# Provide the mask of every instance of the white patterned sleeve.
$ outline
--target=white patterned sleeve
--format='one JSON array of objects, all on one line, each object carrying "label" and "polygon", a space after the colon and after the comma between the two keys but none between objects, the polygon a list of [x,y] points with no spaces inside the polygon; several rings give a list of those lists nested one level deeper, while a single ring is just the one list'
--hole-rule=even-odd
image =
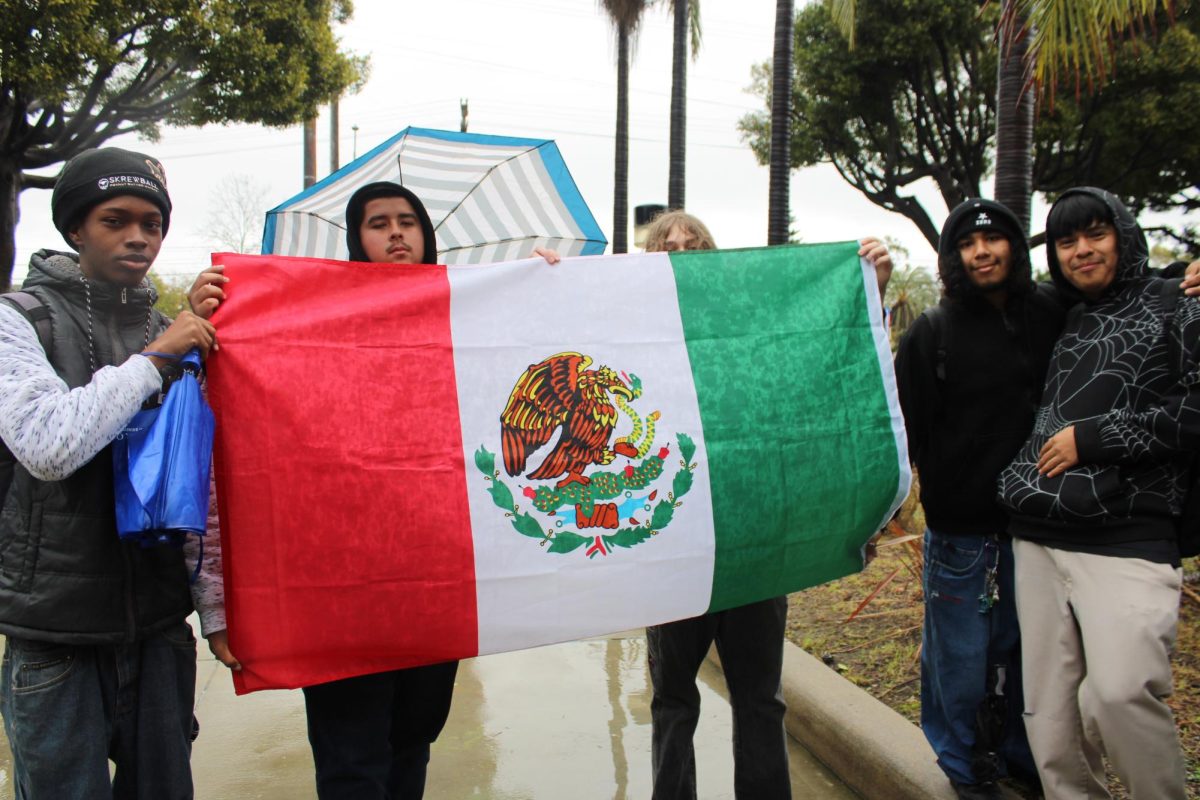
[{"label": "white patterned sleeve", "polygon": [[64,479],[86,464],[114,439],[150,395],[161,388],[161,376],[148,358],[136,354],[119,366],[107,366],[97,371],[87,386],[71,389],[58,376],[49,362],[32,325],[18,311],[0,302],[0,437],[20,463],[36,478],[47,481]]}]

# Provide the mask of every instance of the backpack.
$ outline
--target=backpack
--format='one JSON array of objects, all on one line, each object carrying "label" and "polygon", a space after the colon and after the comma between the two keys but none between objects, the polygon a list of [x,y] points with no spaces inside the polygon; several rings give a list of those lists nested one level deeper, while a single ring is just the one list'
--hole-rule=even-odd
[{"label": "backpack", "polygon": [[[35,296],[26,292],[11,292],[0,296],[0,301],[14,308],[32,323],[43,350],[49,358],[52,350],[52,330],[49,309]],[[15,466],[15,459],[6,445],[0,440],[0,508],[7,497]]]},{"label": "backpack", "polygon": [[946,365],[949,336],[945,309],[939,304],[926,309],[922,312],[930,324],[934,334],[936,347],[935,373],[938,381],[945,383],[946,379]]},{"label": "backpack", "polygon": [[[1186,482],[1186,494],[1182,504],[1182,513],[1177,525],[1178,529],[1178,542],[1181,559],[1200,555],[1200,453],[1195,453],[1190,458]],[[1177,281],[1163,279],[1161,283],[1161,296],[1160,300],[1164,333],[1167,337],[1168,348],[1172,377],[1177,380],[1180,376],[1174,371],[1179,355],[1175,343],[1170,334],[1180,292]]]}]

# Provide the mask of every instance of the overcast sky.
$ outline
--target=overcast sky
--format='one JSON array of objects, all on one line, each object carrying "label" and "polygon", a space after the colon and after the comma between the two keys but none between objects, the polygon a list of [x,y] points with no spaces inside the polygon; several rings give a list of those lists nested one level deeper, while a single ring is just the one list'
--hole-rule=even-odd
[{"label": "overcast sky", "polygon": [[[344,48],[371,58],[371,77],[360,93],[342,100],[340,142],[342,164],[353,156],[356,124],[359,155],[407,126],[459,130],[460,98],[469,99],[471,132],[554,139],[599,224],[611,241],[616,66],[612,27],[594,0],[448,0],[418,3],[389,0],[356,0],[353,19],[339,30]],[[745,113],[761,108],[761,100],[747,93],[752,65],[771,58],[774,4],[741,0],[702,0],[703,43],[698,58],[688,66],[687,208],[708,223],[721,248],[766,244],[768,174],[741,141],[735,125]],[[212,126],[201,129],[165,129],[159,143],[143,142],[129,135],[110,143],[150,153],[164,161],[174,207],[171,228],[155,268],[164,275],[193,275],[206,264],[214,243],[204,233],[209,212],[218,205],[212,189],[223,177],[245,173],[268,187],[268,205],[276,205],[302,189],[301,128],[271,129],[252,126]],[[666,7],[648,11],[638,37],[631,74],[629,206],[665,201],[667,196],[671,29]],[[932,266],[934,255],[909,220],[877,208],[843,182],[831,166],[793,172],[791,202],[795,228],[806,242],[853,239],[868,234],[894,236],[910,249],[914,261]],[[66,247],[50,222],[48,190],[22,192],[15,283],[35,249]],[[318,125],[318,178],[330,173],[328,115],[324,109]],[[937,225],[947,212],[938,195],[929,188],[920,194]]]}]

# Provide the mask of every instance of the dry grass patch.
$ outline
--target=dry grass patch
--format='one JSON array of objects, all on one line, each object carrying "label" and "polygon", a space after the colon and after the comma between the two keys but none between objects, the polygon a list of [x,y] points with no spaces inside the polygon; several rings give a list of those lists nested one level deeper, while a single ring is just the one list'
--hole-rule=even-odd
[{"label": "dry grass patch", "polygon": [[[880,547],[878,556],[862,573],[791,595],[787,634],[789,639],[913,722],[919,724],[919,653],[923,607],[921,584],[920,538],[906,535],[905,531],[923,531],[923,513],[910,501],[900,515],[901,526],[888,538],[905,540]],[[1185,584],[1174,665],[1175,693],[1170,702],[1176,716],[1188,774],[1188,797],[1200,800],[1200,558],[1185,561]],[[1114,778],[1110,787],[1117,798],[1128,797]]]}]

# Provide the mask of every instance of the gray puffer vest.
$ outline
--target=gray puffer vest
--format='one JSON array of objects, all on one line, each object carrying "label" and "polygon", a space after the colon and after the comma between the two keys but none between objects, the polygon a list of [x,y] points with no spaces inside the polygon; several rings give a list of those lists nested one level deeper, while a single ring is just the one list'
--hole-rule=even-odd
[{"label": "gray puffer vest", "polygon": [[[112,455],[109,446],[64,481],[39,481],[18,463],[13,464],[12,480],[0,511],[0,633],[39,640],[78,644],[129,643],[180,621],[192,611],[187,570],[180,548],[146,547],[120,542],[115,525]],[[23,290],[38,297],[50,312],[53,334],[50,362],[69,388],[84,386],[91,380],[94,368],[123,363],[165,328],[169,321],[151,307],[157,295],[147,282],[133,290],[93,281],[85,287],[75,255],[43,251],[34,254]]]}]

